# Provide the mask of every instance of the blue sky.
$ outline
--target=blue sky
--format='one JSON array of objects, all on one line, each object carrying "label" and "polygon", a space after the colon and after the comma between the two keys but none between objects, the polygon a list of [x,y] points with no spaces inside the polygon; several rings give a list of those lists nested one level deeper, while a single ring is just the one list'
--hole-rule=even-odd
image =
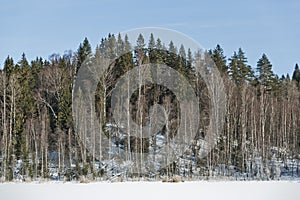
[{"label": "blue sky", "polygon": [[267,54],[273,65],[274,72],[278,74],[292,73],[296,62],[300,63],[300,1],[296,0],[276,1],[266,0],[238,1],[234,0],[224,1],[175,0],[171,1],[156,0],[146,1],[138,0],[116,1],[105,0],[101,1],[89,0],[44,0],[0,0],[0,60],[2,68],[5,59],[9,54],[17,62],[24,51],[29,61],[38,56],[46,58],[53,53],[62,53],[69,49],[76,50],[85,37],[89,39],[93,47],[110,32],[116,33],[135,28],[146,27],[159,27],[177,30],[193,38],[205,48],[210,49],[220,44],[223,48],[228,58],[241,46],[245,52],[250,65],[256,68],[256,63],[263,53]]}]

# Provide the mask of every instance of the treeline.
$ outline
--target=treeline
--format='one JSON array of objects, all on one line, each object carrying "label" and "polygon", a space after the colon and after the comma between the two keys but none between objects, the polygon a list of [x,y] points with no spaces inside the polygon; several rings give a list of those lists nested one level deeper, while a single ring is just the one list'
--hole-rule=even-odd
[{"label": "treeline", "polygon": [[[131,69],[142,64],[153,63],[164,64],[171,67],[186,77],[195,90],[200,100],[200,127],[195,141],[204,140],[210,116],[209,109],[209,98],[207,88],[194,66],[194,62],[201,54],[187,49],[182,45],[178,48],[171,41],[167,47],[152,35],[147,44],[141,34],[137,39],[137,43],[132,46],[127,37],[123,38],[109,34],[107,38],[103,38],[93,54],[89,42],[86,37],[76,52],[68,51],[63,55],[53,54],[47,60],[40,58],[29,62],[23,53],[21,60],[16,63],[11,57],[7,57],[0,75],[0,109],[1,113],[0,136],[1,147],[0,152],[0,176],[2,181],[10,181],[15,179],[32,180],[55,177],[68,180],[77,180],[82,176],[91,179],[109,179],[117,175],[128,179],[133,176],[150,177],[150,172],[156,176],[165,175],[170,176],[177,175],[189,177],[209,177],[215,175],[230,176],[246,174],[247,178],[274,178],[277,169],[282,170],[289,167],[290,161],[297,164],[290,171],[299,175],[300,135],[300,71],[297,63],[292,78],[288,74],[280,77],[273,73],[271,62],[265,54],[257,60],[257,66],[252,68],[247,62],[246,53],[240,48],[228,60],[219,44],[207,53],[211,56],[223,79],[227,96],[226,111],[222,132],[218,136],[214,149],[204,158],[200,158],[201,145],[197,142],[192,145],[190,156],[185,152],[169,166],[155,170],[141,170],[143,164],[136,164],[139,174],[131,173],[130,167],[121,168],[122,163],[109,164],[118,157],[113,154],[106,160],[96,156],[94,152],[86,148],[75,130],[72,112],[72,100],[77,73],[87,59],[94,59],[108,58],[112,60],[104,78],[99,82],[95,96],[96,101],[95,110],[100,119],[101,130],[96,130],[97,134],[114,139],[109,141],[111,146],[116,146],[126,153],[126,160],[131,161],[131,152],[158,154],[157,136],[144,141],[130,136],[130,133],[123,133],[122,137],[117,137],[118,127],[109,128],[107,124],[115,124],[112,117],[110,101],[113,88],[119,78]],[[147,85],[138,89],[130,99],[130,112],[133,119],[141,126],[147,123],[150,107],[155,103],[161,104],[168,112],[168,121],[160,134],[162,138],[167,139],[178,132],[178,103],[173,93],[164,87],[156,85]],[[83,109],[81,115],[74,118],[82,120],[86,115]],[[91,129],[81,129],[84,134]]]}]

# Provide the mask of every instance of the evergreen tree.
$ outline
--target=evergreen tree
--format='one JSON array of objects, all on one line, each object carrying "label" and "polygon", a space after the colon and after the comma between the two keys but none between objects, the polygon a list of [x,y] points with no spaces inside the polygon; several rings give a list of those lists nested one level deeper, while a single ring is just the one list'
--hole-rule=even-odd
[{"label": "evergreen tree", "polygon": [[155,39],[153,33],[152,34],[151,32],[149,41],[148,45],[148,49],[154,49],[155,47]]},{"label": "evergreen tree", "polygon": [[15,98],[16,103],[14,123],[14,133],[16,137],[16,146],[15,144],[16,154],[17,158],[22,160],[23,162],[21,173],[24,177],[25,176],[29,175],[32,170],[31,165],[29,159],[29,142],[30,138],[29,136],[30,132],[28,131],[31,124],[30,119],[34,117],[36,113],[35,107],[34,105],[35,101],[33,92],[35,87],[31,67],[28,62],[24,53],[23,53],[21,59],[16,66],[17,68],[16,75],[18,79],[18,83],[21,87],[16,90],[16,100]]},{"label": "evergreen tree", "polygon": [[131,52],[131,45],[129,41],[128,35],[126,33],[124,40],[124,44],[125,42],[124,47],[126,54],[127,52]]},{"label": "evergreen tree", "polygon": [[186,53],[185,49],[183,45],[181,45],[179,49],[179,52],[178,52],[180,59],[178,70],[181,73],[185,76],[186,76]]},{"label": "evergreen tree", "polygon": [[108,54],[108,58],[113,59],[115,59],[117,55],[117,42],[115,37],[113,33],[112,36],[110,33],[108,36],[108,42],[106,47],[107,49]]},{"label": "evergreen tree", "polygon": [[189,47],[188,49],[187,56],[186,67],[186,71],[185,73],[188,79],[189,80],[191,81],[195,79],[195,70],[193,66],[193,61],[194,61],[191,49]]},{"label": "evergreen tree", "polygon": [[119,56],[118,57],[122,55],[124,52],[125,54],[125,46],[124,41],[123,41],[120,33],[118,34],[117,43],[117,50],[116,54],[118,54],[115,56]]},{"label": "evergreen tree", "polygon": [[254,73],[251,68],[251,66],[247,65],[247,59],[244,52],[243,52],[241,48],[239,48],[238,53],[234,52],[234,55],[228,60],[230,61],[229,66],[229,74],[232,80],[236,83],[238,87],[241,87],[244,83],[248,83],[253,81],[254,77]]},{"label": "evergreen tree", "polygon": [[11,74],[12,74],[14,69],[14,65],[13,58],[11,58],[8,56],[5,61],[4,64],[4,69],[3,69],[5,72],[7,77],[9,78]]},{"label": "evergreen tree", "polygon": [[139,65],[146,63],[146,61],[147,59],[145,46],[146,46],[144,38],[142,34],[138,34],[140,35],[138,36],[135,48],[135,54],[136,64]]},{"label": "evergreen tree", "polygon": [[138,39],[137,37],[136,48],[137,49],[143,50],[144,49],[146,44],[145,45],[145,41],[144,38],[142,34],[139,34]]},{"label": "evergreen tree", "polygon": [[155,63],[156,61],[157,49],[155,49],[155,40],[153,34],[151,33],[149,41],[148,46],[149,59],[150,63]]},{"label": "evergreen tree", "polygon": [[155,45],[157,49],[163,49],[163,46],[161,41],[159,37],[156,41],[156,45]]},{"label": "evergreen tree", "polygon": [[114,79],[116,80],[122,75],[132,68],[133,66],[132,61],[133,63],[132,56],[131,47],[129,41],[128,42],[128,37],[129,36],[125,35],[125,41],[123,41],[120,37],[118,40],[118,44],[122,44],[122,54],[115,60],[114,73],[116,77]]},{"label": "evergreen tree", "polygon": [[159,38],[156,40],[156,44],[155,46],[157,50],[156,57],[156,63],[160,63],[163,64],[167,62],[168,53],[164,45],[162,44],[160,39]]},{"label": "evergreen tree", "polygon": [[178,56],[176,47],[175,47],[173,42],[171,41],[170,41],[168,50],[168,54],[166,60],[166,64],[170,67],[171,67],[176,70],[178,70],[180,65],[179,66],[180,62],[179,56]]},{"label": "evergreen tree", "polygon": [[59,97],[58,108],[58,117],[57,122],[60,129],[64,131],[68,130],[71,126],[72,120],[72,111],[71,113],[72,106],[71,108],[72,99],[71,95],[72,91],[72,80],[69,72],[70,68],[67,64],[67,61],[63,58],[61,58],[59,62],[59,66],[61,70],[62,74],[62,88],[61,86],[59,93],[62,95]]},{"label": "evergreen tree", "polygon": [[3,108],[1,118],[2,123],[0,127],[0,130],[4,132],[0,134],[3,141],[7,142],[3,144],[0,149],[2,158],[1,169],[2,175],[5,180],[11,181],[13,180],[14,164],[15,149],[16,139],[13,130],[12,131],[13,126],[12,122],[13,113],[11,112],[14,108],[15,104],[14,105],[15,94],[14,96],[16,85],[16,78],[14,74],[15,72],[15,67],[13,59],[8,56],[4,63],[3,73],[1,73],[3,82],[0,83],[2,87],[3,91],[0,96],[1,99],[0,104]]},{"label": "evergreen tree", "polygon": [[293,82],[294,80],[296,84],[299,89],[300,89],[300,70],[298,64],[296,64],[295,67],[292,78]]},{"label": "evergreen tree", "polygon": [[107,48],[106,50],[107,42],[107,38],[102,38],[99,46],[98,47],[102,56],[107,57]]},{"label": "evergreen tree", "polygon": [[269,91],[272,90],[272,87],[275,87],[275,79],[276,79],[272,70],[272,65],[271,63],[265,54],[264,53],[260,59],[259,59],[257,63],[257,67],[258,77],[257,77],[260,84],[261,85],[264,87],[265,91]]},{"label": "evergreen tree", "polygon": [[230,61],[229,66],[229,74],[231,78],[235,83],[239,85],[240,83],[239,70],[237,60],[238,60],[237,55],[237,54],[235,51],[233,55],[229,60]]},{"label": "evergreen tree", "polygon": [[[71,137],[73,132],[72,114],[71,110],[73,75],[76,68],[80,66],[91,52],[89,42],[85,39],[74,56],[71,52],[62,56],[55,54],[49,57],[50,61],[37,58],[29,63],[24,53],[16,65],[11,57],[7,57],[4,63],[4,68],[0,70],[0,175],[1,180],[5,181],[20,177],[26,180],[31,176],[49,178],[49,167],[59,169],[61,176],[76,180],[81,174],[87,175],[94,170],[96,158],[88,152],[80,137]],[[297,63],[292,78],[288,74],[280,78],[272,72],[272,64],[264,53],[257,63],[257,76],[253,77],[253,72],[242,49],[235,52],[229,60],[229,71],[221,46],[217,47],[209,53],[224,76],[228,72],[231,80],[226,80],[224,85],[227,94],[226,111],[224,129],[217,141],[216,145],[205,159],[200,159],[198,154],[201,147],[196,140],[191,144],[192,152],[180,152],[180,162],[175,163],[181,171],[193,170],[191,166],[200,167],[201,174],[208,173],[221,163],[224,169],[234,166],[237,170],[237,174],[245,174],[244,178],[250,178],[274,177],[274,173],[270,176],[267,171],[276,159],[283,163],[293,176],[294,171],[286,160],[287,156],[296,160],[299,153],[300,108],[299,104],[300,94],[296,86],[300,81],[300,71]],[[148,62],[166,64],[187,76],[199,98],[200,118],[199,122],[200,126],[205,128],[209,123],[210,118],[209,109],[211,108],[209,90],[200,76],[193,77],[193,61],[197,60],[200,64],[208,58],[199,52],[194,57],[190,49],[185,50],[182,45],[178,51],[173,42],[166,48],[159,38],[155,39],[152,33],[147,48],[143,36],[139,36],[136,47],[133,52],[127,35],[122,39],[120,33],[117,38],[110,33],[107,38],[103,38],[96,48],[95,59],[111,58],[115,59],[100,79],[96,93],[96,112],[100,119],[101,127],[105,127],[111,118],[111,92],[119,77],[138,64],[143,64]],[[163,137],[168,137],[168,132],[176,131],[177,124],[171,121],[181,114],[175,111],[178,107],[176,98],[169,89],[156,84],[150,85],[141,83],[139,89],[128,98],[123,98],[131,110],[125,114],[140,124],[140,129],[147,120],[149,109],[153,103],[162,104],[168,113],[167,119],[171,119],[159,134]],[[139,141],[129,132],[124,134],[116,134],[112,128],[109,132],[113,135],[113,139],[108,142],[113,145],[128,152],[126,159],[134,163],[125,166],[124,178],[131,176],[131,165],[137,167],[142,166],[143,162],[139,164],[132,159],[130,152],[145,152],[143,147],[149,147],[148,141],[153,139],[151,146],[157,156],[163,156],[156,143],[156,137]],[[114,154],[110,160],[99,159],[99,166],[107,166],[99,169],[98,174],[104,179],[109,179],[113,177],[112,167],[123,174],[123,165]],[[79,114],[84,125],[79,130],[86,133],[91,130],[93,115],[88,119],[87,110],[82,109]],[[169,176],[177,170],[166,167],[162,171],[166,171]],[[145,176],[148,170],[147,166],[138,175]],[[22,160],[21,168],[15,166],[18,159]],[[182,84],[174,79],[174,86],[178,88]],[[199,133],[200,140],[206,137],[205,133]],[[258,167],[256,160],[259,156],[261,160]],[[140,153],[141,162],[146,157]],[[143,73],[139,73],[139,78],[143,79]],[[152,74],[157,76],[157,71],[153,70]],[[257,89],[261,93],[258,99],[257,95]],[[71,167],[74,160],[77,167]],[[107,133],[101,129],[98,133]],[[286,149],[283,153],[277,149]],[[131,86],[129,79],[127,89]],[[185,176],[185,171],[179,174]],[[101,175],[107,172],[106,176]],[[192,176],[197,176],[195,172]]]},{"label": "evergreen tree", "polygon": [[85,36],[84,42],[80,44],[78,49],[77,52],[77,58],[78,60],[77,67],[80,67],[89,54],[91,54],[92,50],[91,52],[91,46],[87,38]]},{"label": "evergreen tree", "polygon": [[247,82],[251,82],[252,81],[254,77],[254,73],[250,65],[247,65],[247,59],[245,55],[245,52],[240,48],[239,47],[237,58],[238,56],[238,61],[237,61],[239,69],[240,69],[241,77],[242,80]]},{"label": "evergreen tree", "polygon": [[193,57],[192,52],[190,48],[188,48],[187,57],[187,62],[186,66],[187,64],[187,69],[190,70],[192,70]]},{"label": "evergreen tree", "polygon": [[223,50],[219,44],[218,44],[215,49],[211,50],[209,50],[209,54],[210,54],[216,66],[219,70],[222,75],[227,74],[228,72],[228,66],[226,64],[226,56],[224,54]]}]

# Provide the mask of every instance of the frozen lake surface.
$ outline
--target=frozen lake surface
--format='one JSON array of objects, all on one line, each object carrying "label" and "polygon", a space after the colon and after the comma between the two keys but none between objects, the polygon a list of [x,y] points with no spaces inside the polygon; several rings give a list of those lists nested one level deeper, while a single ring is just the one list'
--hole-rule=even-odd
[{"label": "frozen lake surface", "polygon": [[258,181],[250,181],[246,182],[232,181],[226,182],[222,181],[218,182],[210,181],[201,181],[199,182],[187,182],[173,183],[151,182],[134,182],[112,183],[103,182],[83,184],[77,183],[45,182],[47,183],[0,183],[0,200],[33,200],[37,199],[50,200],[64,200],[68,199],[75,200],[81,200],[110,199],[123,200],[166,199],[173,200],[177,199],[186,200],[198,200],[205,199],[209,200],[214,199],[223,200],[228,199],[233,200],[237,199],[246,200],[255,200],[259,199],[264,200],[282,200],[286,199],[293,200],[300,200],[300,181],[272,181],[268,182]]}]

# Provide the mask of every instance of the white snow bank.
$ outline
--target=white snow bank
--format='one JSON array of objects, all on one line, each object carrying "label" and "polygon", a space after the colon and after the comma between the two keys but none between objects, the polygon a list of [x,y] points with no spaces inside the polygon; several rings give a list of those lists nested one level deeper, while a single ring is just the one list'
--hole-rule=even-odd
[{"label": "white snow bank", "polygon": [[284,181],[260,182],[255,181],[243,182],[210,182],[203,181],[199,182],[170,183],[154,182],[136,182],[114,183],[104,183],[106,182],[85,184],[73,183],[4,183],[0,184],[0,200],[23,200],[28,199],[33,200],[37,199],[50,200],[69,199],[73,200],[106,199],[138,200],[155,199],[168,199],[172,200],[179,199],[183,200],[190,199],[207,199],[211,200],[214,199],[223,200],[228,199],[232,200],[237,199],[250,200],[258,200],[256,199],[267,200],[300,199],[300,183],[295,181],[293,182]]}]

